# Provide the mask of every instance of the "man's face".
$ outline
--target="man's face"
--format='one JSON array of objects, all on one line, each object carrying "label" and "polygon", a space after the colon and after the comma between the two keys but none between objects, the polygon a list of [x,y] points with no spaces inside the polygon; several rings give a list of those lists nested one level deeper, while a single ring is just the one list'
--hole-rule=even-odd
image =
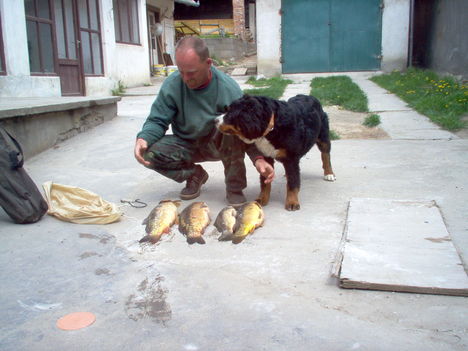
[{"label": "man's face", "polygon": [[176,60],[176,64],[182,79],[189,89],[195,89],[207,83],[209,79],[210,68],[211,66],[212,60],[209,58],[203,61],[199,57],[193,49],[183,50],[183,49],[177,51],[175,56]]}]

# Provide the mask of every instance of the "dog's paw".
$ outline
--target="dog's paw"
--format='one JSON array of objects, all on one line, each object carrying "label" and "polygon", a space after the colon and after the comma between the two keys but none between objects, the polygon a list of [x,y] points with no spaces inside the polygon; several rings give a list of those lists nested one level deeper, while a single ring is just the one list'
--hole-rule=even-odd
[{"label": "dog's paw", "polygon": [[336,180],[336,178],[334,174],[332,173],[333,174],[328,174],[324,175],[323,179],[327,181],[331,181],[332,182]]},{"label": "dog's paw", "polygon": [[300,209],[300,204],[296,202],[287,202],[285,205],[285,209],[289,211],[295,211]]}]

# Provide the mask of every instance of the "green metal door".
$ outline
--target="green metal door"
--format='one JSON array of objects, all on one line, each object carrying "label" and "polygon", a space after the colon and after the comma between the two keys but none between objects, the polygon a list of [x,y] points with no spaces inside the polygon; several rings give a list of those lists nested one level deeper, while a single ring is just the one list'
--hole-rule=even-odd
[{"label": "green metal door", "polygon": [[283,73],[342,71],[369,70],[380,70],[381,36],[381,0],[282,0],[282,62]]},{"label": "green metal door", "polygon": [[283,0],[282,9],[282,47],[283,73],[292,73],[307,72],[306,68],[311,67],[318,71],[327,71],[329,66],[329,50],[323,48],[328,48],[329,44],[329,0]]}]

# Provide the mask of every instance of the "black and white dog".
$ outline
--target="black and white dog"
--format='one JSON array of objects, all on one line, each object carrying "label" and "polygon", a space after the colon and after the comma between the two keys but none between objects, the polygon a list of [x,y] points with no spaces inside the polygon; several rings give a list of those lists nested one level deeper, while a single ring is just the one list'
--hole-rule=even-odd
[{"label": "black and white dog", "polygon": [[[300,172],[299,163],[301,158],[316,144],[321,152],[322,163],[324,172],[324,179],[331,182],[336,179],[331,166],[330,157],[331,142],[330,144],[328,117],[318,100],[312,96],[300,95],[290,98],[287,102],[260,96],[245,96],[233,102],[226,113],[216,119],[216,126],[223,133],[237,136],[246,143],[255,143],[258,149],[265,155],[265,159],[273,166],[275,159],[283,164],[287,179],[287,192],[285,206],[286,210],[298,210],[300,206],[298,195],[300,188]],[[257,200],[262,205],[266,205],[269,201],[271,189],[271,184],[264,184],[265,177],[260,176],[261,191]]]}]

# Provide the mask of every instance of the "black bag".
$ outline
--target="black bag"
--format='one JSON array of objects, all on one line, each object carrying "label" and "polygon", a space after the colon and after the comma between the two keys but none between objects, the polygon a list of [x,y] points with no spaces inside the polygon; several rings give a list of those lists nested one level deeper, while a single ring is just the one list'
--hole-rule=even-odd
[{"label": "black bag", "polygon": [[48,210],[48,206],[42,195],[33,181],[22,167],[24,162],[23,153],[20,144],[4,129],[0,126],[0,205],[5,211],[14,221],[21,224],[38,222]]}]

